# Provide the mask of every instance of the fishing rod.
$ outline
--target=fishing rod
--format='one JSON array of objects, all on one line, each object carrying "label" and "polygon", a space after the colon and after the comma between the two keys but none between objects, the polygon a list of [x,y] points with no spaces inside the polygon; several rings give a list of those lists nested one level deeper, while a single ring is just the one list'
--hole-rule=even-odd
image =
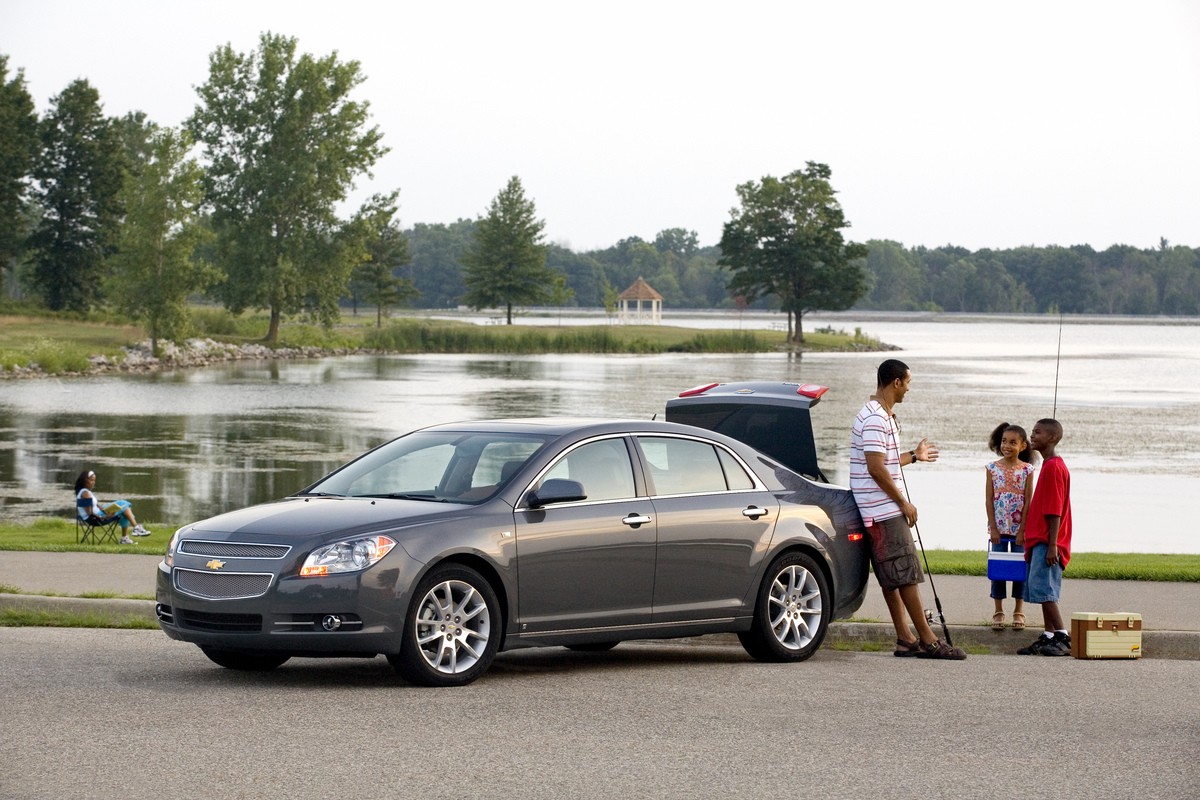
[{"label": "fishing rod", "polygon": [[[936,589],[919,529],[919,525],[914,519],[913,529],[916,533],[918,543],[920,547],[925,567],[925,573],[930,585],[939,619],[947,645],[953,646],[951,635],[945,618],[941,602]],[[900,471],[905,494],[909,499],[912,504],[911,494],[908,488],[903,469]]]},{"label": "fishing rod", "polygon": [[1063,313],[1060,308],[1060,316],[1058,332],[1058,342],[1056,358],[1056,367],[1054,387],[1053,409],[1051,417],[1056,419],[1058,384],[1059,386],[1059,373],[1061,361],[1061,347],[1063,323]]},{"label": "fishing rod", "polygon": [[[928,579],[933,596],[939,619],[947,645],[953,646],[951,635],[945,619],[943,608],[929,566],[927,556],[919,529],[918,522],[914,520],[913,529],[916,533],[918,543],[924,560],[925,574]],[[910,504],[912,504],[912,497],[905,477],[903,468],[899,468],[904,492]],[[899,445],[893,428],[890,433],[899,455]],[[915,449],[913,457],[915,463]]]}]

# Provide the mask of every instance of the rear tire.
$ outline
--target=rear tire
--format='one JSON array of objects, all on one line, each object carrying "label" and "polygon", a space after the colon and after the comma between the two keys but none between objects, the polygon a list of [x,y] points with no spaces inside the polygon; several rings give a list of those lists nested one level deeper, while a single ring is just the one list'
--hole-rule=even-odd
[{"label": "rear tire", "polygon": [[258,672],[274,670],[290,659],[290,654],[267,651],[244,651],[228,650],[210,647],[201,647],[202,652],[213,662],[225,668],[242,671],[254,671]]},{"label": "rear tire", "polygon": [[491,585],[475,570],[460,564],[448,564],[433,569],[417,587],[405,618],[400,653],[386,656],[394,669],[409,682],[425,686],[444,687],[465,685],[477,679],[489,668],[498,650],[503,628],[502,614],[496,594]]},{"label": "rear tire", "polygon": [[796,662],[806,660],[819,648],[828,630],[833,604],[825,575],[814,558],[802,552],[791,552],[778,557],[767,570],[759,590],[751,629],[738,634],[740,642],[748,653],[757,660],[769,662]]}]

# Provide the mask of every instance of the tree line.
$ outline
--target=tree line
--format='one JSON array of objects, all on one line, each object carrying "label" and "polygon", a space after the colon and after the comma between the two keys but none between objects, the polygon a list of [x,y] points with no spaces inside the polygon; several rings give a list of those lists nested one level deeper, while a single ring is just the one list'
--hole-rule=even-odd
[{"label": "tree line", "polygon": [[951,246],[931,249],[884,241],[850,243],[828,165],[813,163],[780,178],[769,176],[737,186],[739,201],[715,246],[702,247],[695,232],[682,227],[661,230],[651,242],[632,236],[606,248],[579,253],[545,241],[544,224],[516,175],[502,188],[483,215],[450,223],[418,223],[404,230],[396,218],[397,191],[373,196],[345,218],[336,213],[354,185],[388,150],[366,104],[352,95],[366,78],[357,62],[300,53],[295,39],[267,33],[254,51],[240,54],[227,45],[214,50],[194,114],[178,128],[159,126],[138,112],[106,118],[96,89],[82,78],[68,84],[39,119],[20,69],[10,75],[7,56],[0,55],[0,267],[7,297],[33,300],[54,311],[109,311],[144,325],[153,342],[187,336],[189,301],[207,296],[236,314],[251,308],[268,312],[267,342],[276,339],[282,319],[297,315],[331,325],[346,307],[373,306],[378,325],[394,306],[500,308],[511,324],[514,306],[615,307],[619,292],[642,276],[675,308],[773,308],[787,312],[789,338],[800,339],[802,314],[815,310],[871,309],[1200,315],[1200,252],[1163,241],[1153,251],[1120,246],[1097,252],[1086,246],[969,251]]}]

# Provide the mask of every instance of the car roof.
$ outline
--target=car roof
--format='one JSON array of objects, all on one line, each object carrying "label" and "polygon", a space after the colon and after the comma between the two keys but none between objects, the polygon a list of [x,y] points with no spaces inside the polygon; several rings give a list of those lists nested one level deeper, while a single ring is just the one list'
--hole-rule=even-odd
[{"label": "car roof", "polygon": [[632,431],[669,432],[724,439],[721,435],[685,424],[653,420],[586,417],[541,417],[537,418],[518,418],[471,420],[435,425],[420,429],[426,431],[496,432],[516,432],[556,436],[583,433],[599,434]]}]

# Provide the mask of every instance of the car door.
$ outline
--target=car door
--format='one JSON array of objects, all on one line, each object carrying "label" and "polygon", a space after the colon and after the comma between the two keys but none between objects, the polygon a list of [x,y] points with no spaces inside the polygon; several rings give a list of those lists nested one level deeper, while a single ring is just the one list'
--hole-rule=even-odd
[{"label": "car door", "polygon": [[585,628],[643,624],[651,620],[656,540],[652,503],[644,496],[638,497],[630,452],[623,435],[587,441],[565,452],[542,473],[534,487],[555,478],[579,481],[588,497],[581,501],[530,508],[523,499],[515,510],[517,551],[519,629],[523,634]]},{"label": "car door", "polygon": [[636,438],[646,468],[658,529],[658,540],[653,617],[655,622],[719,618],[743,612],[748,598],[753,602],[753,584],[759,561],[767,551],[778,510],[778,501],[730,451],[708,441],[684,437],[646,434]]}]

